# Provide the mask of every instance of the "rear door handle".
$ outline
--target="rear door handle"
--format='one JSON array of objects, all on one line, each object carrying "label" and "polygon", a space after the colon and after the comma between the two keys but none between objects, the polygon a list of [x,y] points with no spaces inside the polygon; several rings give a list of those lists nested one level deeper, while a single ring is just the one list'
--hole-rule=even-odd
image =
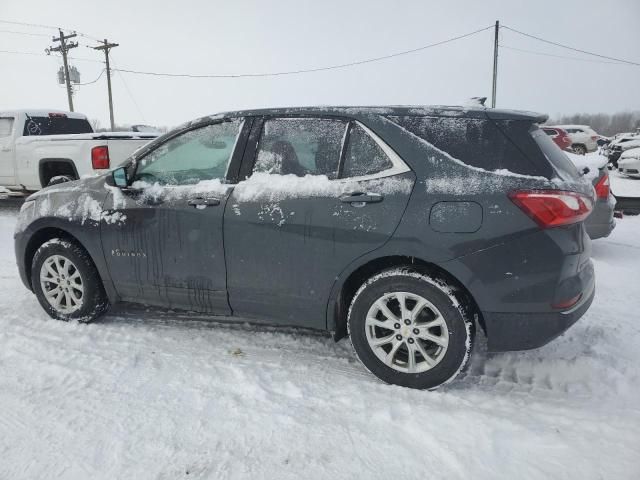
[{"label": "rear door handle", "polygon": [[378,203],[383,201],[383,195],[376,193],[354,192],[341,196],[340,198],[342,202],[355,204]]},{"label": "rear door handle", "polygon": [[200,198],[195,198],[188,201],[188,204],[197,208],[204,208],[210,206],[218,206],[220,203],[220,199],[216,198],[210,198],[198,197]]}]

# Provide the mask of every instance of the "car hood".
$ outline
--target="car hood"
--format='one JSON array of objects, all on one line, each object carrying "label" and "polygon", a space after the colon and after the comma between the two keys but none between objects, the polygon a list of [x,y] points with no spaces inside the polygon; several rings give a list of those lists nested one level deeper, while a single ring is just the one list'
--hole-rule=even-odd
[{"label": "car hood", "polygon": [[636,147],[636,148],[629,149],[624,152],[621,156],[621,159],[631,159],[631,158],[635,159],[640,158],[640,147]]},{"label": "car hood", "polygon": [[78,195],[81,193],[104,190],[106,174],[95,177],[88,177],[58,184],[46,187],[41,190],[34,193],[27,198],[26,201],[31,201],[40,199],[45,197],[50,198],[53,196],[59,196]]}]

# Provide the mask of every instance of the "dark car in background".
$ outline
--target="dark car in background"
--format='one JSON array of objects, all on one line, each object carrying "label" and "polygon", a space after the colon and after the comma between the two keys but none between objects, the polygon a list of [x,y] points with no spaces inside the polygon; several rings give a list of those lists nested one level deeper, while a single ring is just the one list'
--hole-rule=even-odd
[{"label": "dark car in background", "polygon": [[127,164],[104,176],[55,185],[29,197],[22,209],[15,237],[16,258],[22,280],[53,319],[91,321],[103,314],[113,302],[126,301],[198,312],[231,321],[257,321],[329,330],[337,340],[348,335],[358,356],[367,369],[386,382],[416,388],[435,388],[455,378],[469,362],[477,324],[485,331],[490,352],[538,348],[562,333],[588,310],[595,292],[590,240],[583,224],[593,207],[593,190],[563,153],[538,126],[547,117],[527,112],[449,107],[312,107],[233,112],[196,120],[165,135],[134,153]]}]

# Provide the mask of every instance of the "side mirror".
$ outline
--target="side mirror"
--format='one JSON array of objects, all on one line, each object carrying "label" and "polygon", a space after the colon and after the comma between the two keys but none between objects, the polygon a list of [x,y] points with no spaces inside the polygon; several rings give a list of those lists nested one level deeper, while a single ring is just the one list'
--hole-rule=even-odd
[{"label": "side mirror", "polygon": [[114,186],[121,188],[126,188],[128,185],[128,181],[127,172],[125,167],[121,167],[116,169],[111,172],[111,178]]}]

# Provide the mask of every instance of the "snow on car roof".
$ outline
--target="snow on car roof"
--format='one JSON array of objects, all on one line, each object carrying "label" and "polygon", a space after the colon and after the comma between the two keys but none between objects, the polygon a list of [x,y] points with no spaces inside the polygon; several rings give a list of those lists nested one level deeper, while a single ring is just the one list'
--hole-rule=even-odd
[{"label": "snow on car roof", "polygon": [[13,116],[21,114],[25,114],[34,117],[38,117],[47,116],[52,113],[57,114],[65,114],[68,118],[83,119],[87,119],[86,115],[77,112],[73,112],[55,109],[17,109],[15,110],[0,111],[0,116]]},{"label": "snow on car roof", "polygon": [[565,129],[568,128],[577,128],[588,129],[592,130],[592,127],[591,127],[587,125],[552,125],[554,126],[549,125],[549,127],[556,127]]},{"label": "snow on car roof", "polygon": [[627,150],[625,151],[621,154],[621,158],[633,158],[640,157],[640,142],[638,142],[638,146]]}]

